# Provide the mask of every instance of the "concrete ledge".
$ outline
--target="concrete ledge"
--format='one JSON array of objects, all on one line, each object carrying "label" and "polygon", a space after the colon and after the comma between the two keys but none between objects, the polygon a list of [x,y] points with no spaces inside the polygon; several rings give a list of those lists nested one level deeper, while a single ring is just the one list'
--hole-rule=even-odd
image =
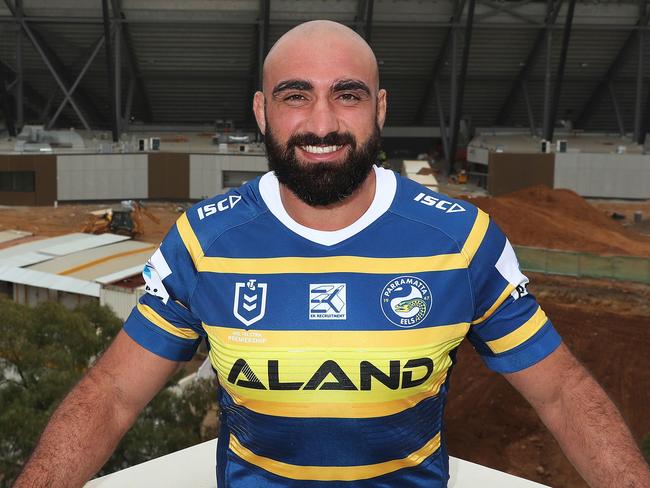
[{"label": "concrete ledge", "polygon": [[[155,486],[159,488],[177,488],[181,486],[196,488],[216,488],[215,471],[216,450],[217,440],[212,440],[126,469],[88,482],[84,488],[121,488],[127,486]],[[547,486],[456,458],[450,456],[450,480],[448,488],[543,488]]]}]

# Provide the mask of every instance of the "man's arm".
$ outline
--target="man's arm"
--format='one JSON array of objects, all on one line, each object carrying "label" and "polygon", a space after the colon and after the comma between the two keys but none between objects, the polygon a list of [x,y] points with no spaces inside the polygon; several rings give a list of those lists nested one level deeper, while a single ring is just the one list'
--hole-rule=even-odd
[{"label": "man's arm", "polygon": [[34,487],[72,487],[81,486],[99,470],[109,457],[124,434],[133,423],[139,413],[162,387],[177,367],[178,363],[153,354],[135,342],[122,330],[106,352],[71,391],[53,414],[23,472],[16,481],[14,488]]},{"label": "man's arm", "polygon": [[504,376],[529,402],[535,409],[544,423],[558,441],[565,454],[592,488],[641,488],[650,487],[650,470],[618,411],[601,387],[562,343],[556,351],[538,363],[524,370]]}]

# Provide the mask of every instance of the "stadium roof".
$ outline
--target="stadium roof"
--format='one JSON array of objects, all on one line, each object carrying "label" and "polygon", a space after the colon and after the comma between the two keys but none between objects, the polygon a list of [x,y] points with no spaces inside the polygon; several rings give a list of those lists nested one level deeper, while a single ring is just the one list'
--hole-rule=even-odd
[{"label": "stadium roof", "polygon": [[[439,126],[439,106],[448,119],[453,92],[460,86],[451,82],[452,54],[446,49],[456,37],[456,67],[461,65],[468,10],[474,0],[310,0],[219,0],[105,0],[113,29],[121,33],[119,97],[111,96],[103,36],[104,32],[102,2],[82,0],[5,0],[0,3],[0,72],[13,94],[18,64],[16,50],[20,11],[15,6],[23,3],[22,63],[27,122],[48,121],[64,98],[61,90],[43,59],[47,59],[62,85],[70,89],[94,50],[97,54],[72,96],[78,112],[67,104],[54,126],[81,127],[80,112],[92,128],[108,129],[111,125],[111,101],[119,98],[123,114],[137,122],[168,125],[195,124],[213,125],[217,119],[231,120],[242,129],[254,129],[250,97],[258,85],[260,57],[288,29],[305,20],[325,18],[345,23],[366,36],[378,56],[382,83],[389,93],[388,126]],[[521,0],[517,1],[477,0],[475,7],[462,114],[475,126],[528,126],[531,114],[539,128],[544,114],[544,93],[556,77],[561,54],[565,20],[573,0]],[[648,83],[637,77],[639,52],[644,56],[644,77],[650,75],[648,38],[645,34],[649,16],[640,12],[646,1],[576,1],[562,87],[556,119],[572,119],[578,128],[632,132],[638,112],[647,120],[646,97]],[[546,84],[546,26],[551,33],[550,84]],[[547,4],[561,7],[548,15]],[[460,4],[464,6],[461,16],[453,14]],[[637,97],[637,85],[645,87]]]}]

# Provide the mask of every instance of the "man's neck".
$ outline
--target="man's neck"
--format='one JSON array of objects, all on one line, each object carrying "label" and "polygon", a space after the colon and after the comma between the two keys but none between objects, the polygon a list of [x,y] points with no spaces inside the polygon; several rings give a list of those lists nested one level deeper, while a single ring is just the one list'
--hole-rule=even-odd
[{"label": "man's neck", "polygon": [[376,176],[373,169],[358,189],[351,195],[342,201],[331,205],[314,207],[305,203],[286,187],[280,183],[280,195],[283,206],[290,217],[300,224],[315,230],[326,231],[334,231],[342,229],[357,221],[368,209],[374,200],[376,188]]}]

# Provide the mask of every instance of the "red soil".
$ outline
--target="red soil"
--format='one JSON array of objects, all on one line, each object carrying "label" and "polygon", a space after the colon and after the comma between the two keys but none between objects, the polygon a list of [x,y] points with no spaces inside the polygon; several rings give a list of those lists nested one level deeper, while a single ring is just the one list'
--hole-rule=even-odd
[{"label": "red soil", "polygon": [[513,244],[603,254],[650,256],[650,236],[642,235],[626,228],[606,215],[603,211],[595,208],[571,190],[553,190],[541,185],[493,198],[489,197],[465,198],[488,213],[503,230]]}]

